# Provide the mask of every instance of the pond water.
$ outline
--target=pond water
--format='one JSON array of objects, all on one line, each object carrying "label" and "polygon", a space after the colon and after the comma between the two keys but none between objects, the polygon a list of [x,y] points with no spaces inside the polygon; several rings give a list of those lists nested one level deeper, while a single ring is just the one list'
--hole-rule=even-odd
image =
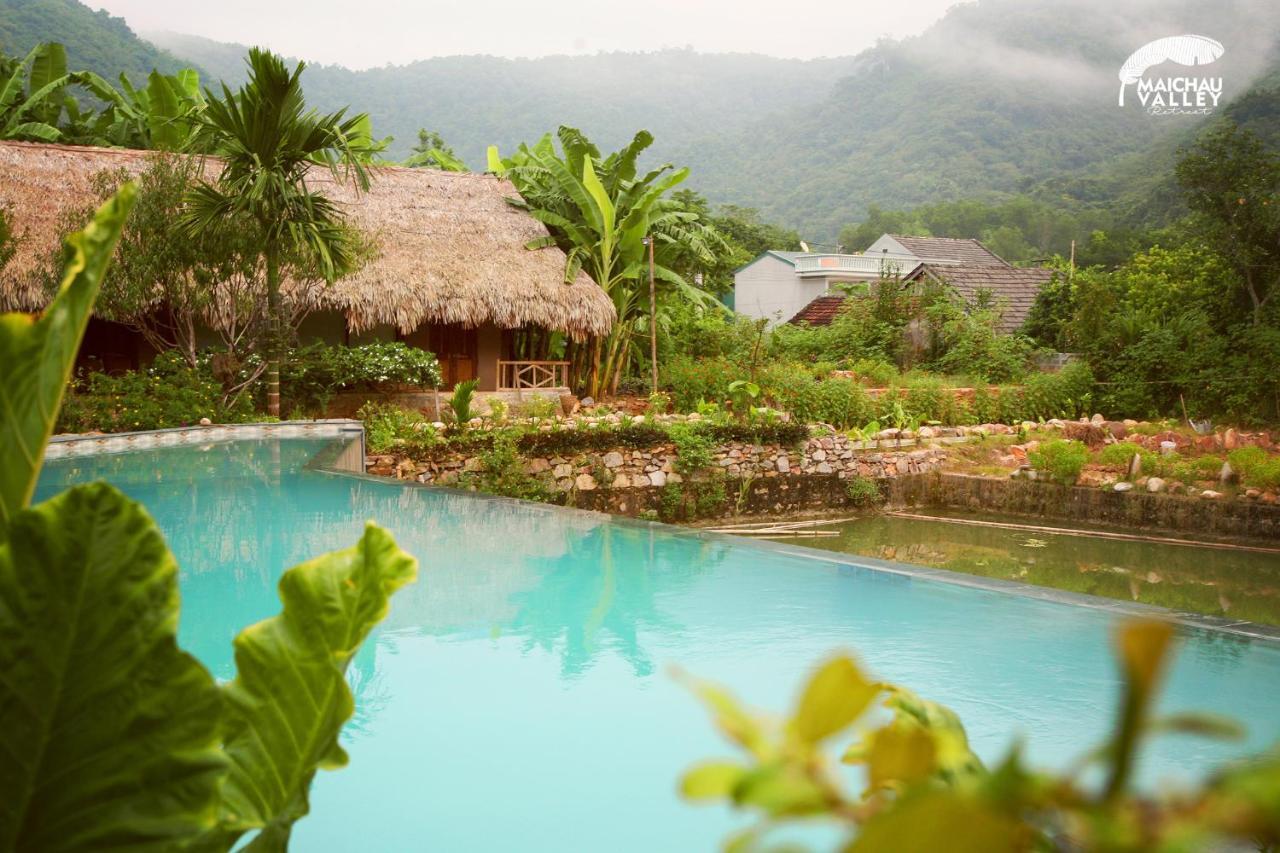
[{"label": "pond water", "polygon": [[1280,550],[1269,551],[1192,546],[1160,542],[1119,540],[1095,535],[1063,535],[1028,529],[1015,529],[960,523],[967,521],[1007,523],[1023,527],[1033,524],[1028,519],[985,515],[938,515],[936,520],[889,515],[873,516],[821,529],[838,533],[833,537],[788,539],[815,548],[940,568],[967,574],[1013,581],[1236,620],[1280,625]]},{"label": "pond water", "polygon": [[[41,498],[75,482],[106,478],[149,507],[181,563],[181,641],[221,679],[233,676],[231,639],[241,627],[278,611],[275,584],[283,569],[307,557],[355,543],[366,519],[378,519],[421,563],[420,580],[397,594],[389,616],[353,661],[349,674],[358,704],[343,737],[352,761],[346,769],[317,775],[310,814],[295,831],[298,850],[712,850],[739,821],[725,810],[686,806],[675,794],[677,775],[694,760],[731,754],[696,701],[670,675],[669,664],[724,683],[755,706],[780,711],[790,704],[807,670],[835,649],[854,649],[872,672],[951,706],[960,714],[981,757],[996,761],[1016,734],[1025,737],[1032,762],[1061,767],[1104,736],[1117,700],[1117,678],[1108,644],[1121,602],[1088,607],[923,578],[872,559],[773,545],[551,507],[309,470],[305,466],[323,442],[271,439],[52,461],[41,474]],[[1248,724],[1248,740],[1225,745],[1180,736],[1156,742],[1139,765],[1144,785],[1199,775],[1232,756],[1264,748],[1280,737],[1280,644],[1224,632],[1185,629],[1162,703],[1164,711],[1196,709],[1227,713]]]}]

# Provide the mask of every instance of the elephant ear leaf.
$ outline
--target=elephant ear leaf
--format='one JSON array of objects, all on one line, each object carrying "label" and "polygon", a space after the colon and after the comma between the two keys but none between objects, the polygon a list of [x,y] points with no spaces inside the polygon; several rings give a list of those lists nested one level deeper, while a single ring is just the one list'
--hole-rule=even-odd
[{"label": "elephant ear leaf", "polygon": [[325,555],[287,570],[278,586],[283,605],[281,614],[245,629],[235,640],[236,679],[225,688],[228,700],[225,748],[233,764],[223,788],[222,833],[233,838],[255,829],[259,831],[243,851],[285,851],[293,824],[309,812],[308,790],[317,769],[342,767],[348,758],[338,742],[340,729],[353,713],[354,701],[345,677],[346,666],[370,631],[387,614],[391,594],[416,576],[416,560],[398,548],[388,533],[371,523],[356,547]]},{"label": "elephant ear leaf", "polygon": [[206,834],[218,821],[218,785],[226,766],[220,747],[221,692],[208,672],[175,644],[179,601],[176,563],[156,526],[143,509],[110,486],[102,483],[77,487],[13,516],[8,541],[0,547],[0,748],[0,850],[80,851],[97,850],[170,851]]},{"label": "elephant ear leaf", "polygon": [[10,519],[30,501],[43,456],[44,447],[52,431],[83,333],[110,259],[135,196],[133,184],[126,184],[99,209],[85,230],[71,235],[66,239],[62,282],[56,297],[38,320],[21,313],[0,315],[0,427],[0,541]]}]

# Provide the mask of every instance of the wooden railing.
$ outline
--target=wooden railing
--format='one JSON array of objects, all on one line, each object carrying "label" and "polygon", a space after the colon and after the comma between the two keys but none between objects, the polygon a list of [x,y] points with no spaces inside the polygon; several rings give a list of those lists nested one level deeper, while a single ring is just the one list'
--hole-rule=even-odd
[{"label": "wooden railing", "polygon": [[569,361],[506,361],[498,360],[498,390],[521,390],[550,389],[568,387]]}]

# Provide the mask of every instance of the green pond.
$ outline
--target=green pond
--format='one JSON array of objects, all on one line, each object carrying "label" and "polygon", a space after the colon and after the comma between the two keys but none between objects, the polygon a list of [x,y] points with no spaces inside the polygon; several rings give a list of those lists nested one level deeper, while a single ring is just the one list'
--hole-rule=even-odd
[{"label": "green pond", "polygon": [[[885,515],[868,517],[821,529],[838,532],[836,536],[820,537],[801,536],[782,540],[811,547],[966,573],[1239,620],[1280,626],[1280,551],[1266,552],[1104,538],[1094,535],[1064,535],[1029,529],[1018,530],[957,523],[943,519],[958,517],[937,514],[935,518],[923,519]],[[1025,519],[983,515],[957,518],[1023,525],[1031,524]],[[1066,527],[1063,523],[1044,522],[1047,526]]]}]

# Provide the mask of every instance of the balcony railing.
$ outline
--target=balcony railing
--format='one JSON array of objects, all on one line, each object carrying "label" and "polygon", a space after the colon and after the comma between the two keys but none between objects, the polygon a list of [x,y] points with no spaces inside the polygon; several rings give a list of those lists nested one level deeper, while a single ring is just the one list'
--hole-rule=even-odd
[{"label": "balcony railing", "polygon": [[833,254],[800,256],[796,262],[796,272],[801,275],[812,274],[852,274],[858,277],[877,278],[881,275],[905,275],[913,271],[919,263],[918,259],[893,256],[869,255],[840,255]]},{"label": "balcony railing", "polygon": [[498,390],[549,390],[568,387],[569,361],[500,361],[498,363]]}]

